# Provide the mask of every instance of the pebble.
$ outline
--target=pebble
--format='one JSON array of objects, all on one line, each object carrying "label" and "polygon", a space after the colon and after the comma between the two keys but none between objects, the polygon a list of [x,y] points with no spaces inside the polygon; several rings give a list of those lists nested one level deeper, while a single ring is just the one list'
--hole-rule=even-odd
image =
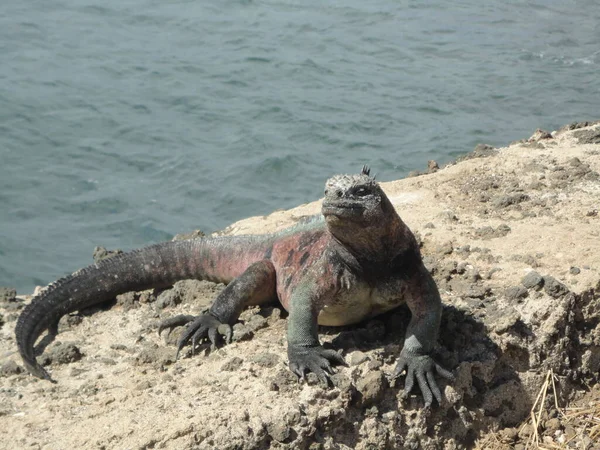
[{"label": "pebble", "polygon": [[357,366],[368,360],[368,356],[364,353],[360,351],[356,351],[352,352],[349,359],[350,365],[355,366]]},{"label": "pebble", "polygon": [[11,288],[4,287],[0,287],[0,302],[11,302],[16,300],[16,295],[17,293],[15,289]]},{"label": "pebble", "polygon": [[542,288],[544,283],[544,279],[538,272],[534,271],[530,271],[521,281],[522,284],[525,288],[538,290]]},{"label": "pebble", "polygon": [[561,297],[567,294],[569,290],[565,285],[557,280],[553,277],[549,276],[544,276],[544,289],[546,293],[552,297],[557,298]]},{"label": "pebble", "polygon": [[13,375],[17,375],[24,372],[24,371],[23,367],[19,366],[15,361],[9,360],[0,366],[0,376],[5,377],[7,377]]},{"label": "pebble", "polygon": [[385,391],[388,386],[388,383],[384,375],[381,371],[369,372],[365,377],[358,380],[356,387],[360,394],[360,404],[364,407],[369,407],[378,404],[382,398]]},{"label": "pebble", "polygon": [[290,427],[280,422],[272,422],[267,424],[267,432],[275,441],[282,442],[289,438],[291,432]]},{"label": "pebble", "polygon": [[512,300],[519,300],[524,298],[528,296],[528,292],[526,288],[523,286],[511,286],[505,289],[505,295],[507,299]]},{"label": "pebble", "polygon": [[553,431],[561,429],[561,423],[559,419],[557,418],[553,418],[551,419],[550,419],[545,422],[545,426],[546,430],[551,431]]},{"label": "pebble", "polygon": [[238,370],[241,366],[244,360],[238,357],[233,357],[228,361],[221,366],[221,370],[224,371],[233,371]]},{"label": "pebble", "polygon": [[271,353],[261,353],[254,355],[251,359],[252,361],[262,367],[269,368],[273,367],[277,365],[280,359],[278,355]]}]

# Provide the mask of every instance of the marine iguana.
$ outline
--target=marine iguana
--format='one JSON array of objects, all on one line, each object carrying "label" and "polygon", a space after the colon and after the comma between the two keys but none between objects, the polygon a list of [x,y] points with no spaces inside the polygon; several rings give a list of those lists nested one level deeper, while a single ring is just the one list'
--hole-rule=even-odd
[{"label": "marine iguana", "polygon": [[219,294],[208,311],[198,316],[177,316],[160,323],[159,331],[187,324],[178,341],[178,351],[190,341],[193,349],[200,340],[208,338],[214,348],[218,333],[225,334],[227,343],[231,341],[232,328],[244,307],[266,303],[277,298],[289,313],[287,336],[289,367],[299,378],[304,378],[307,371],[313,371],[322,382],[326,384],[335,364],[346,365],[343,357],[334,350],[322,348],[318,338],[318,325],[339,326],[353,324],[407,303],[412,315],[393,376],[397,377],[406,369],[405,397],[412,391],[416,380],[428,407],[434,398],[440,403],[442,396],[433,372],[452,380],[452,374],[435,363],[430,354],[437,339],[442,307],[437,287],[423,263],[415,237],[398,215],[388,198],[365,166],[359,175],[336,175],[326,182],[322,214],[279,233],[261,236],[225,236],[161,243],[119,255],[90,266],[57,281],[25,307],[16,324],[16,337],[19,351],[28,371],[37,377],[53,381],[48,373],[35,359],[34,344],[44,331],[48,330],[47,338],[52,339],[57,335],[58,322],[64,314],[112,299],[117,295],[128,291],[167,287],[182,279],[200,279],[228,283],[227,287]]}]

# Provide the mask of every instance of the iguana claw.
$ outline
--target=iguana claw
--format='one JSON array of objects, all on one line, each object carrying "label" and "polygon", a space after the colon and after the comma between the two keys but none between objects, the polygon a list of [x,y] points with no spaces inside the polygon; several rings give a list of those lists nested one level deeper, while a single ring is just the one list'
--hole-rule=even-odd
[{"label": "iguana claw", "polygon": [[434,369],[441,376],[449,380],[453,380],[454,376],[451,372],[443,368],[438,364],[428,355],[412,355],[401,352],[397,365],[392,376],[392,380],[398,378],[403,371],[406,370],[406,380],[402,398],[407,398],[412,390],[416,380],[424,398],[426,407],[431,406],[434,397],[440,405],[442,401],[442,394],[438,386],[434,376]]},{"label": "iguana claw", "polygon": [[182,333],[178,339],[176,360],[180,351],[187,343],[191,338],[192,350],[193,355],[196,346],[203,338],[207,338],[211,343],[211,351],[216,350],[217,339],[217,335],[221,334],[225,336],[225,342],[230,344],[232,337],[232,327],[228,324],[224,324],[215,317],[209,313],[205,313],[196,317],[187,327]]},{"label": "iguana claw", "polygon": [[178,315],[166,319],[161,321],[158,328],[158,333],[160,337],[163,330],[168,329],[168,336],[174,328],[185,325],[194,320],[197,316],[189,315]]},{"label": "iguana claw", "polygon": [[343,357],[337,351],[330,349],[325,349],[321,346],[301,347],[303,346],[288,345],[289,369],[301,380],[306,380],[306,371],[314,372],[323,386],[328,386],[329,382],[329,375],[336,373],[336,370],[331,366],[331,362],[338,365],[348,366]]}]

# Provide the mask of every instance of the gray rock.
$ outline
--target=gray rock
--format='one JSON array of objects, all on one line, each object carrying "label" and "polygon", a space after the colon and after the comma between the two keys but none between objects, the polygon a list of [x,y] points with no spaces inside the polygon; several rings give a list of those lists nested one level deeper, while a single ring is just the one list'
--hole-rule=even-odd
[{"label": "gray rock", "polygon": [[15,301],[17,292],[15,289],[6,287],[0,287],[0,303],[5,303]]},{"label": "gray rock", "polygon": [[466,285],[468,286],[463,292],[464,297],[482,299],[489,295],[491,292],[490,288],[488,287],[476,285]]},{"label": "gray rock", "polygon": [[241,323],[236,323],[233,327],[233,332],[232,341],[237,342],[247,340],[252,338],[254,334],[252,330],[248,326]]},{"label": "gray rock", "polygon": [[358,400],[361,407],[370,407],[376,405],[381,401],[388,386],[388,383],[384,375],[381,371],[369,372],[365,377],[360,379],[356,384],[356,388],[360,394]]},{"label": "gray rock", "polygon": [[194,231],[187,233],[183,233],[177,234],[173,237],[172,241],[177,241],[195,239],[206,236],[205,235],[205,233],[200,230],[194,230]]},{"label": "gray rock", "polygon": [[24,368],[18,365],[15,361],[9,360],[0,366],[0,376],[3,377],[7,377],[13,375],[17,375],[25,372]]},{"label": "gray rock", "polygon": [[96,264],[101,261],[115,256],[124,253],[121,249],[112,250],[108,250],[105,248],[100,246],[94,247],[93,255],[93,259]]},{"label": "gray rock", "polygon": [[530,271],[521,281],[521,282],[525,288],[530,289],[540,290],[544,284],[544,280],[542,276],[538,272],[534,271]]},{"label": "gray rock", "polygon": [[600,123],[600,121],[583,121],[581,122],[573,122],[564,126],[559,129],[559,133],[572,130],[588,127]]},{"label": "gray rock", "polygon": [[81,359],[82,355],[78,347],[72,343],[60,343],[51,348],[45,352],[43,356],[47,359],[47,363],[64,364],[72,363]]},{"label": "gray rock", "polygon": [[238,370],[241,366],[243,362],[242,358],[237,357],[233,357],[221,366],[221,370],[224,371],[233,371]]},{"label": "gray rock", "polygon": [[291,432],[290,427],[285,424],[281,422],[270,422],[266,424],[268,434],[272,437],[275,441],[282,442],[286,441],[290,436]]},{"label": "gray rock", "polygon": [[525,287],[521,286],[510,286],[512,287],[508,287],[505,291],[505,295],[507,299],[512,300],[519,300],[524,298],[527,297],[528,293],[527,289]]},{"label": "gray rock", "polygon": [[[287,367],[278,369],[276,374],[269,381],[269,386],[270,390],[282,392],[287,392],[291,391],[294,387],[298,385],[298,379]],[[335,375],[331,377],[333,382]]]},{"label": "gray rock", "polygon": [[367,367],[370,371],[374,371],[380,369],[383,365],[383,363],[381,361],[377,360],[372,360],[368,362]]},{"label": "gray rock", "polygon": [[453,246],[451,241],[446,241],[446,242],[440,245],[436,248],[436,253],[440,254],[441,255],[447,255],[451,254],[453,250]]},{"label": "gray rock", "polygon": [[224,286],[220,284],[215,284],[207,281],[193,280],[183,280],[174,284],[172,289],[163,291],[158,295],[157,304],[157,308],[164,308],[168,306],[173,306],[181,303],[190,304],[194,304],[201,308],[210,306],[211,299],[216,297],[222,290]]},{"label": "gray rock", "polygon": [[175,306],[182,302],[181,297],[178,292],[173,289],[169,289],[162,292],[158,297],[156,304],[158,308],[163,309],[169,307]]},{"label": "gray rock", "polygon": [[510,307],[510,310],[505,312],[497,318],[494,322],[491,327],[496,333],[501,334],[505,333],[515,326],[520,320],[520,316],[518,312]]},{"label": "gray rock", "polygon": [[600,128],[596,127],[598,128],[577,131],[573,133],[573,136],[577,138],[579,144],[600,144]]},{"label": "gray rock", "polygon": [[492,146],[482,143],[478,143],[475,147],[473,151],[465,155],[461,156],[457,158],[457,162],[460,162],[466,160],[477,158],[481,158],[490,157],[494,156],[498,154],[498,150],[497,150]]},{"label": "gray rock", "polygon": [[513,205],[519,204],[530,199],[529,195],[522,193],[516,193],[518,194],[507,195],[501,196],[496,198],[492,203],[495,207],[504,208]]},{"label": "gray rock", "polygon": [[255,332],[260,329],[264,328],[268,326],[268,321],[262,316],[258,314],[256,314],[251,317],[246,324],[249,328],[251,331]]},{"label": "gray rock", "polygon": [[126,292],[128,293],[121,294],[117,296],[117,304],[123,307],[124,311],[128,311],[131,309],[139,308],[139,294],[136,292]]},{"label": "gray rock", "polygon": [[556,298],[561,297],[567,294],[569,290],[565,285],[554,278],[550,276],[544,276],[544,289],[546,293],[552,297]]},{"label": "gray rock", "polygon": [[175,361],[175,352],[170,348],[154,345],[149,345],[142,349],[135,357],[135,363],[138,365],[150,365],[156,368],[161,368],[165,366],[170,365]]},{"label": "gray rock", "polygon": [[534,134],[527,140],[530,142],[536,142],[541,140],[552,139],[552,134],[542,129],[537,128]]},{"label": "gray rock", "polygon": [[262,367],[269,368],[276,366],[280,360],[279,356],[271,353],[260,353],[254,356],[250,359],[257,364]]},{"label": "gray rock", "polygon": [[364,353],[360,351],[354,351],[350,356],[349,361],[350,365],[355,366],[359,365],[368,360],[368,356]]},{"label": "gray rock", "polygon": [[475,232],[476,237],[483,239],[491,239],[505,236],[510,233],[511,229],[507,224],[501,224],[495,229],[490,226],[486,226],[476,229]]},{"label": "gray rock", "polygon": [[352,395],[354,391],[354,386],[351,380],[347,375],[340,371],[340,372],[334,374],[330,376],[332,383],[335,387],[339,389],[342,394]]}]

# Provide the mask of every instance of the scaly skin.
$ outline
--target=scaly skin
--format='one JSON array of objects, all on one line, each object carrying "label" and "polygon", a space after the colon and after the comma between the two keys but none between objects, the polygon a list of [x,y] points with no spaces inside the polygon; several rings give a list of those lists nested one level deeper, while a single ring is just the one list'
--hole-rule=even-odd
[{"label": "scaly skin", "polygon": [[273,235],[206,238],[160,244],[114,257],[80,271],[53,284],[24,309],[17,323],[16,332],[18,348],[26,367],[33,375],[50,380],[50,376],[35,360],[34,344],[46,329],[51,340],[56,334],[58,321],[63,315],[113,298],[123,292],[168,286],[179,280],[194,278],[229,283],[216,299],[208,312],[198,316],[177,316],[162,322],[158,331],[188,324],[178,341],[178,351],[191,340],[193,349],[201,339],[208,338],[214,347],[219,333],[231,339],[231,328],[245,307],[278,300],[289,313],[288,336],[289,367],[298,376],[304,378],[307,371],[313,371],[325,385],[334,363],[345,365],[345,361],[336,351],[323,349],[318,340],[318,324],[336,326],[352,324],[407,303],[412,314],[394,376],[407,372],[404,395],[410,394],[416,380],[428,406],[434,398],[441,403],[442,396],[434,377],[435,372],[451,380],[453,375],[435,363],[430,355],[437,338],[441,313],[441,301],[435,283],[423,264],[414,236],[397,214],[389,200],[365,167],[359,175],[339,175],[327,181],[321,215],[313,217],[285,231]]}]

